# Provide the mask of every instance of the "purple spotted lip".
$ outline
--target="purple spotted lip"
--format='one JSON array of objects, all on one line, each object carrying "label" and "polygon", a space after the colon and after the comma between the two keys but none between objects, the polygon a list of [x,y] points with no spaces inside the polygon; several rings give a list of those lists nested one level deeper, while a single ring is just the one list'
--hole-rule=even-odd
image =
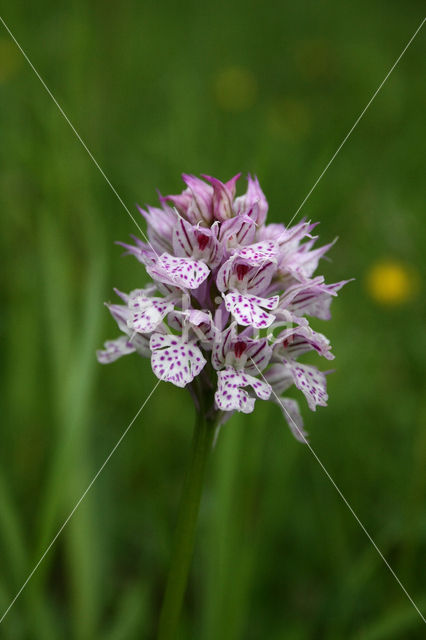
[{"label": "purple spotted lip", "polygon": [[312,277],[320,259],[334,243],[313,249],[317,236],[310,235],[316,225],[304,220],[290,227],[280,224],[265,225],[268,204],[257,179],[249,176],[246,194],[235,197],[238,175],[225,183],[207,175],[203,179],[184,174],[185,189],[182,194],[160,197],[161,208],[147,206],[147,210],[139,209],[148,224],[148,243],[134,237],[135,244],[121,244],[143,264],[152,281],[149,285],[126,294],[115,289],[123,304],[107,304],[123,335],[107,343],[97,354],[100,363],[109,363],[124,355],[134,352],[151,359],[152,370],[158,378],[181,387],[189,386],[197,402],[201,393],[212,398],[210,412],[221,412],[222,424],[235,411],[249,413],[253,411],[256,398],[278,402],[296,438],[303,441],[306,436],[298,403],[281,395],[293,384],[304,393],[310,410],[327,404],[326,375],[313,366],[297,362],[300,355],[313,350],[327,359],[333,359],[328,338],[310,328],[307,316],[329,319],[331,299],[347,281],[326,285],[322,276]]}]

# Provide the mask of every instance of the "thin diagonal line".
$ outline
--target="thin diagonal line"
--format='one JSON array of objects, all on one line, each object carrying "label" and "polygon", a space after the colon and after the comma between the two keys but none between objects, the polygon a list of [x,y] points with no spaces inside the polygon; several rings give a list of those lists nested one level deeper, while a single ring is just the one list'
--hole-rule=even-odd
[{"label": "thin diagonal line", "polygon": [[[323,463],[303,433],[299,428],[273,389],[272,393],[306,445],[339,495],[342,500],[353,516],[358,524],[369,540],[391,573],[425,624],[426,624],[426,619],[405,587],[374,540],[364,525],[335,481],[328,471]],[[251,360],[258,372],[266,384],[268,383],[263,374],[252,358]]]},{"label": "thin diagonal line", "polygon": [[[144,238],[157,256],[158,255],[140,226],[107,176],[86,144],[51,91],[42,77],[31,61],[22,47],[2,17],[0,15],[0,20],[7,31],[36,75],[72,130],[111,189]],[[337,149],[292,217],[287,226],[290,226],[338,154],[380,91],[395,68],[421,29],[426,19],[424,18],[408,42],[363,110]]]},{"label": "thin diagonal line", "polygon": [[[15,37],[1,16],[0,20],[30,66],[82,145],[97,168],[123,207],[153,250],[157,254],[143,231],[93,155],[76,129]],[[126,429],[89,485],[28,577],[0,620],[1,623],[36,571],[45,557],[100,474],[134,422],[156,389],[160,382],[159,380],[131,422]],[[426,17],[419,26],[360,115],[306,196],[288,224],[289,226],[306,202],[342,148],[389,77],[424,24]],[[425,623],[426,620],[390,565],[378,547],[325,467],[302,433],[301,436],[344,502],[383,560]],[[273,392],[278,401],[300,434],[300,431],[274,392]],[[265,379],[255,363],[253,361],[261,376]]]},{"label": "thin diagonal line", "polygon": [[296,217],[328,169],[361,120],[372,103],[407,50],[423,26],[426,18],[424,18],[390,69],[381,83],[372,96],[369,101],[356,120],[354,124],[348,132],[339,146],[323,170],[302,202],[294,214],[287,226],[290,226],[293,221]]},{"label": "thin diagonal line", "polygon": [[119,201],[142,235],[147,241],[149,245],[153,248],[145,234],[140,226],[107,176],[90,150],[87,145],[74,126],[65,112],[28,56],[2,17],[0,15],[0,20],[14,42],[37,77],[50,97],[53,101],[68,124],[87,153]]},{"label": "thin diagonal line", "polygon": [[38,561],[17,593],[5,611],[0,619],[0,624],[2,623],[6,616],[29,582],[39,567],[74,514],[113,455],[140,414],[154,393],[161,381],[159,379],[137,412],[120,437],[95,475],[75,505]]},{"label": "thin diagonal line", "polygon": [[[160,260],[160,256],[139,224],[109,179],[81,136],[78,132],[65,112],[28,56],[2,17],[0,15],[0,20],[22,54],[48,94],[51,98],[83,147],[96,167],[103,177],[119,201],[122,206],[136,226],[144,239],[152,250],[158,260]],[[178,274],[172,273],[170,276],[178,288],[182,286],[178,283]],[[177,213],[176,209],[173,210]]]}]

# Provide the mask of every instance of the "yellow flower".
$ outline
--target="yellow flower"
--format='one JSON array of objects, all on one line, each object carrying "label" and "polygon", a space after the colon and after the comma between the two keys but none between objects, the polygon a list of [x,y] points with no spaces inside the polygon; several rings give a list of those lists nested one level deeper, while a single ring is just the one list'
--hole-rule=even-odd
[{"label": "yellow flower", "polygon": [[221,109],[228,111],[240,112],[249,108],[254,104],[257,94],[257,82],[255,76],[249,69],[237,66],[233,66],[224,69],[218,73],[214,81],[214,91],[217,103]]},{"label": "yellow flower", "polygon": [[413,268],[395,260],[383,260],[373,265],[367,275],[366,282],[367,289],[370,295],[375,301],[385,305],[395,305],[402,304],[412,299],[417,292],[419,281],[418,274]]}]

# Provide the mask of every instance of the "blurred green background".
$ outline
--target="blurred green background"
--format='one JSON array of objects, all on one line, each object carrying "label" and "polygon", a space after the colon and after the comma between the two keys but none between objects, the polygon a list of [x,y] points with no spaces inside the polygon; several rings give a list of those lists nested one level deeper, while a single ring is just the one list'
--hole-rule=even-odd
[{"label": "blurred green background", "polygon": [[[420,1],[228,2],[41,2],[33,3],[2,2],[2,15],[129,208],[156,201],[156,187],[164,194],[182,190],[181,172],[206,173],[226,180],[239,171],[257,173],[270,203],[269,220],[287,223],[422,19],[424,6]],[[131,355],[106,368],[97,364],[94,351],[118,332],[102,301],[114,299],[113,286],[128,291],[146,282],[142,267],[113,244],[135,232],[136,228],[3,28],[0,32],[0,159],[1,291],[0,608],[3,612],[156,382],[148,362]],[[341,238],[320,270],[329,282],[355,277],[333,304],[333,320],[312,323],[333,341],[336,371],[329,379],[330,407],[311,413],[300,399],[313,447],[423,612],[426,608],[426,396],[424,387],[426,354],[424,173],[425,33],[421,32],[299,215],[320,222],[321,242]],[[306,447],[293,439],[276,406],[258,401],[253,415],[233,418],[222,431],[209,465],[192,570],[181,627],[181,639],[222,640],[382,639],[423,637],[424,624]],[[154,637],[167,572],[179,498],[190,447],[193,413],[189,393],[162,383],[0,627],[0,638],[26,639],[126,640]]]}]

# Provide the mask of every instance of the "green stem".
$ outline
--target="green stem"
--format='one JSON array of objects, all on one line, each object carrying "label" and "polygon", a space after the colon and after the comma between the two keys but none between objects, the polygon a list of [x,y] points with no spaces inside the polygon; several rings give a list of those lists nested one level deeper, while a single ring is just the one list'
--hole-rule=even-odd
[{"label": "green stem", "polygon": [[199,414],[195,425],[192,450],[192,455],[183,490],[174,541],[174,546],[165,594],[159,621],[158,640],[172,640],[175,636],[187,583],[194,543],[196,526],[200,503],[205,468],[208,454],[211,448],[215,429],[215,423],[207,420],[203,415]]}]

